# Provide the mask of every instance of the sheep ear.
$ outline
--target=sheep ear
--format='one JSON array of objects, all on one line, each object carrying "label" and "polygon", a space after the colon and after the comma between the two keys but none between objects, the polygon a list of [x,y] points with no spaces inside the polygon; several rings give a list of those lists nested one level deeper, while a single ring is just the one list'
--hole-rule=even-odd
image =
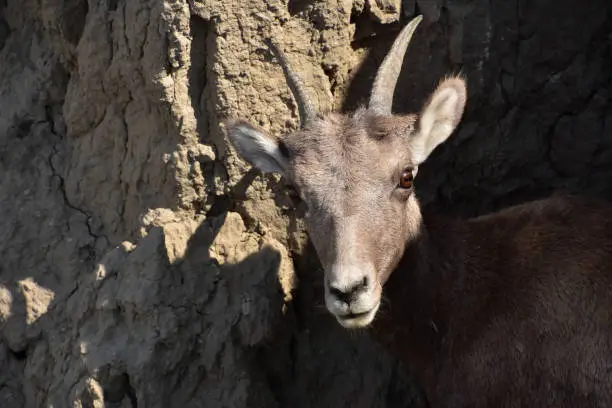
[{"label": "sheep ear", "polygon": [[276,173],[284,175],[287,165],[287,159],[280,148],[279,143],[268,136],[261,130],[242,120],[237,120],[227,123],[227,133],[230,141],[237,151],[239,155],[253,166],[265,173]]},{"label": "sheep ear", "polygon": [[467,93],[465,81],[458,77],[447,79],[441,82],[424,107],[418,119],[417,131],[410,143],[414,162],[416,164],[421,164],[439,144],[443,143],[453,132],[459,123],[461,119],[464,109],[466,103]]}]

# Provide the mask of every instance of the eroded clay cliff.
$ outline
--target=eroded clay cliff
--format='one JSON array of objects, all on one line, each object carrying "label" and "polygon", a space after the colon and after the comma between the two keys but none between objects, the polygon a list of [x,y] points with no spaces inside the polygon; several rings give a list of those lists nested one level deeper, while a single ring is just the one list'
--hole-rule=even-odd
[{"label": "eroded clay cliff", "polygon": [[419,393],[404,370],[364,333],[345,333],[322,307],[319,267],[295,209],[296,199],[279,178],[259,175],[234,156],[224,137],[221,121],[237,114],[279,134],[297,127],[296,107],[280,70],[263,42],[271,35],[281,44],[320,109],[350,110],[366,100],[375,70],[402,25],[417,12],[426,16],[409,49],[395,99],[397,112],[416,110],[444,73],[462,71],[468,79],[470,98],[462,127],[420,171],[417,186],[422,201],[463,216],[479,214],[563,188],[612,200],[612,58],[612,4],[606,0],[507,0],[496,2],[480,0],[202,0],[189,2],[165,0],[0,0],[0,407],[399,407],[420,407]]}]

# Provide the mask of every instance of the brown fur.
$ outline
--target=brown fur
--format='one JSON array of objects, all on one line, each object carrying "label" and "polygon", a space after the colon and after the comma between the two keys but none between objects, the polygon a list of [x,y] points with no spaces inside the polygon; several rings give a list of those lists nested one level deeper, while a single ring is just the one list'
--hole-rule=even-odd
[{"label": "brown fur", "polygon": [[425,213],[420,236],[410,243],[398,267],[391,275],[385,287],[388,305],[373,324],[373,334],[414,370],[424,387],[432,407],[612,407],[612,210],[609,205],[574,197],[554,197],[550,199],[513,207],[495,214],[464,221],[446,219]]}]

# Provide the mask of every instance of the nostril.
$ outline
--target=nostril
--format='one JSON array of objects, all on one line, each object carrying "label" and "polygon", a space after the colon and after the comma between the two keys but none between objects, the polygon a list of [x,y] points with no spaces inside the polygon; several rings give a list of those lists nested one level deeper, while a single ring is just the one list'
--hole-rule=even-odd
[{"label": "nostril", "polygon": [[370,284],[370,280],[368,276],[364,276],[364,278],[363,278],[359,288],[357,289],[361,290],[364,290],[368,288]]},{"label": "nostril", "polygon": [[346,301],[347,296],[344,292],[339,289],[335,287],[330,286],[329,290],[331,295],[332,295],[338,299],[344,301]]},{"label": "nostril", "polygon": [[337,299],[346,303],[350,303],[350,302],[354,296],[362,292],[366,292],[369,287],[371,281],[369,277],[365,276],[359,281],[358,281],[353,285],[349,287],[343,287],[342,289],[329,283],[329,293]]}]

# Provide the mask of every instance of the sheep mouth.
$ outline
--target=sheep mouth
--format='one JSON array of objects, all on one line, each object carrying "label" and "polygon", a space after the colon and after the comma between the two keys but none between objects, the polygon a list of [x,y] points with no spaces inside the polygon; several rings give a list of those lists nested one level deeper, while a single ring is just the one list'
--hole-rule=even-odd
[{"label": "sheep mouth", "polygon": [[347,319],[353,319],[361,317],[366,316],[371,312],[369,311],[365,311],[367,312],[357,313],[351,313],[342,317],[342,318]]},{"label": "sheep mouth", "polygon": [[379,303],[371,309],[367,311],[358,313],[351,313],[344,315],[337,315],[335,316],[340,325],[348,329],[364,328],[370,325],[374,319],[379,307]]}]

